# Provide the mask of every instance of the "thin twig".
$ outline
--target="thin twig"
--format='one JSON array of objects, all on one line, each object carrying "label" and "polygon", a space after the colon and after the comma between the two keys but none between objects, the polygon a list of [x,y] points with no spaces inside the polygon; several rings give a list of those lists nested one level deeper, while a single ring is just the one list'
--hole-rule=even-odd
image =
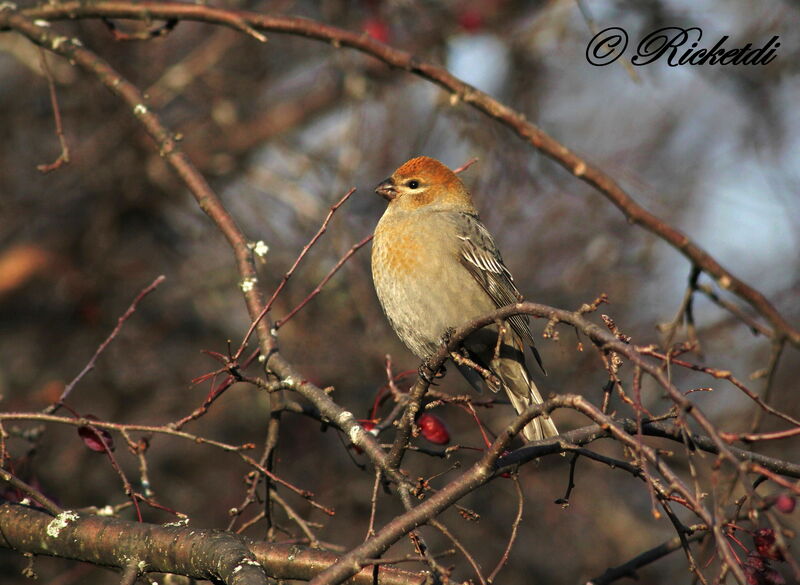
[{"label": "thin twig", "polygon": [[287,515],[300,529],[308,539],[310,546],[316,548],[320,542],[318,538],[311,529],[308,522],[301,517],[276,490],[272,489],[270,496],[284,511]]},{"label": "thin twig", "polygon": [[311,301],[314,297],[320,293],[322,289],[327,283],[350,258],[362,247],[372,240],[373,235],[368,235],[350,248],[340,259],[306,298],[286,315],[274,324],[274,331],[280,328]]},{"label": "thin twig", "polygon": [[132,559],[124,566],[119,583],[119,585],[134,585],[136,581],[141,573],[140,568],[140,563],[139,559]]},{"label": "thin twig", "polygon": [[[346,202],[355,191],[355,187],[346,192],[336,203],[331,206],[321,226],[316,233],[303,248],[288,271],[284,275],[270,298],[255,320],[251,324],[241,343],[239,348],[233,357],[234,361],[240,357],[256,328],[266,314],[268,313],[278,296],[294,273],[300,263],[310,250],[319,240],[326,231],[331,220],[336,211]],[[276,331],[279,326],[277,323],[274,328]]]},{"label": "thin twig", "polygon": [[517,513],[512,524],[512,528],[506,548],[498,563],[487,579],[487,583],[493,583],[497,575],[508,561],[512,547],[517,538],[518,530],[522,519],[524,508],[524,494],[520,482],[518,474],[513,474],[512,477],[515,487],[518,504]]},{"label": "thin twig", "polygon": [[[761,409],[790,423],[796,426],[800,426],[800,420],[780,411],[766,403],[765,401],[734,376],[731,371],[702,366],[683,360],[674,357],[670,354],[663,354],[655,350],[651,347],[639,347],[638,350],[641,354],[655,357],[667,363],[707,374],[717,379],[721,379],[726,380],[736,387],[757,404]],[[777,363],[776,357],[773,363]]]},{"label": "thin twig", "polygon": [[437,520],[430,520],[430,525],[440,531],[445,536],[450,539],[453,544],[466,559],[473,569],[481,585],[487,585],[487,581],[483,574],[480,566],[477,561],[469,551],[451,531],[442,523]]},{"label": "thin twig", "polygon": [[159,286],[167,277],[160,275],[139,293],[125,312],[118,320],[117,324],[110,334],[100,345],[90,360],[72,381],[67,385],[56,403],[48,407],[44,412],[47,414],[55,413],[63,404],[66,399],[80,380],[89,372],[93,369],[98,358],[119,333],[126,320],[135,312],[140,301]]},{"label": "thin twig", "polygon": [[456,174],[458,174],[465,171],[480,160],[476,157],[472,157],[462,165],[452,171]]},{"label": "thin twig", "polygon": [[556,500],[555,503],[560,505],[564,508],[568,507],[571,494],[576,485],[574,479],[576,465],[580,455],[580,453],[576,450],[570,459],[570,464],[567,487],[564,496]]},{"label": "thin twig", "polygon": [[[648,565],[682,548],[682,539],[676,536],[665,542],[642,553],[631,559],[623,564],[608,569],[601,575],[587,581],[586,585],[608,585],[622,578],[635,578],[637,569]],[[699,526],[693,526],[689,528],[696,532],[687,538],[687,542],[693,542],[701,540],[709,534]]]},{"label": "thin twig", "polygon": [[45,174],[57,169],[70,162],[70,155],[69,148],[64,135],[62,120],[53,75],[48,63],[45,51],[40,47],[39,49],[40,61],[42,68],[48,83],[50,99],[54,117],[55,128],[55,132],[59,142],[61,150],[59,155],[53,163],[37,165],[37,169]]},{"label": "thin twig", "polygon": [[375,479],[373,485],[371,500],[371,504],[369,522],[368,528],[365,540],[371,538],[375,533],[374,529],[377,510],[377,501],[379,490],[381,483],[381,474],[380,470],[376,470],[375,475]]},{"label": "thin twig", "polygon": [[[769,404],[776,374],[781,355],[785,344],[784,340],[773,340],[769,362],[766,368],[765,377],[766,378],[764,390],[762,393],[762,400],[764,404]],[[750,430],[751,433],[757,433],[763,418],[765,409],[759,409],[755,412],[753,421]]]},{"label": "thin twig", "polygon": [[37,489],[17,477],[6,469],[0,468],[0,479],[6,482],[15,489],[27,495],[29,498],[55,516],[63,512],[63,509]]},{"label": "thin twig", "polygon": [[[770,336],[784,336],[796,347],[800,346],[800,330],[792,326],[760,292],[739,279],[723,267],[705,250],[683,233],[643,208],[612,178],[554,139],[519,113],[453,76],[444,68],[424,62],[411,53],[395,49],[364,34],[342,29],[311,20],[250,12],[229,10],[203,5],[173,2],[148,2],[147,18],[194,20],[222,24],[241,31],[243,23],[255,30],[289,33],[353,48],[370,55],[395,68],[410,72],[439,86],[450,93],[453,105],[462,102],[509,128],[535,148],[597,190],[622,212],[629,221],[655,234],[716,280],[721,287],[742,298],[771,323],[775,330]],[[125,1],[90,3],[73,0],[39,5],[19,12],[9,11],[0,14],[0,27],[11,27],[37,43],[67,57],[84,56],[70,42],[53,46],[51,33],[33,25],[30,19],[66,19],[99,17],[142,19],[141,3]],[[180,165],[179,174],[186,179],[188,167],[183,160],[175,160],[176,146],[172,144],[166,153],[170,163]],[[116,76],[102,80],[117,93],[123,93],[114,84]],[[192,176],[192,181],[206,193],[208,185],[200,185]],[[242,272],[244,277],[254,276],[248,268]],[[232,235],[227,226],[220,225],[226,235]],[[80,65],[87,66],[81,57]]]}]

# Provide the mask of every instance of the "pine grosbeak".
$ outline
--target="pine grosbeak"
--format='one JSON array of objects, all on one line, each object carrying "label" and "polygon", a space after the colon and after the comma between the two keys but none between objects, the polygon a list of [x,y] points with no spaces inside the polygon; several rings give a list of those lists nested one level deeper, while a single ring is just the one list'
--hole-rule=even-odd
[{"label": "pine grosbeak", "polygon": [[[449,330],[503,306],[524,300],[503,262],[492,236],[480,220],[469,193],[457,175],[440,162],[428,157],[417,157],[400,166],[392,176],[378,185],[375,191],[389,202],[375,230],[372,252],[372,272],[377,295],[391,325],[404,344],[421,359],[427,359],[436,351]],[[539,362],[526,315],[515,315],[502,327],[488,326],[473,333],[465,339],[462,350],[468,358],[492,374],[484,376],[464,363],[456,365],[467,380],[480,392],[483,381],[494,393],[503,387],[516,411],[521,412],[531,403],[542,403],[542,397],[531,379],[525,364],[524,345],[528,344]],[[525,426],[522,433],[529,441],[556,435],[558,431],[549,416],[541,416]],[[498,345],[498,330],[503,335]]]}]

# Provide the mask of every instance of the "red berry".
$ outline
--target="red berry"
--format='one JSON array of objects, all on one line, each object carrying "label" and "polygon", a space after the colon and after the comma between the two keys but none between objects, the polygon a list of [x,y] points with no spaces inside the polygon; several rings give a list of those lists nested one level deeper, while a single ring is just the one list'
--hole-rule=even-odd
[{"label": "red berry", "polygon": [[785,514],[789,514],[793,512],[795,508],[796,502],[795,497],[791,495],[785,494],[779,494],[775,500],[774,505],[777,510]]},{"label": "red berry", "polygon": [[484,21],[482,14],[477,9],[466,9],[458,15],[459,25],[466,31],[471,33],[476,31],[483,27]]},{"label": "red berry", "polygon": [[390,38],[390,29],[386,21],[379,18],[371,17],[365,20],[362,26],[362,28],[368,35],[377,40],[384,43],[388,42]]},{"label": "red berry", "polygon": [[418,417],[417,423],[420,428],[422,436],[430,442],[435,444],[442,445],[446,444],[450,442],[450,437],[449,432],[444,422],[438,417],[429,413],[424,413]]},{"label": "red berry", "polygon": [[764,528],[758,530],[754,533],[753,538],[756,550],[761,557],[772,560],[784,561],[784,557],[781,551],[778,549],[774,532],[772,529]]},{"label": "red berry", "polygon": [[743,563],[743,568],[746,578],[747,585],[764,585],[762,580],[763,572],[765,567],[763,559],[754,552],[747,557]]},{"label": "red berry", "polygon": [[785,585],[785,581],[781,575],[774,569],[769,566],[768,562],[756,552],[752,551],[743,563],[743,567],[747,585]]},{"label": "red berry", "polygon": [[763,575],[763,582],[767,585],[785,585],[786,581],[784,577],[773,568],[767,567]]}]

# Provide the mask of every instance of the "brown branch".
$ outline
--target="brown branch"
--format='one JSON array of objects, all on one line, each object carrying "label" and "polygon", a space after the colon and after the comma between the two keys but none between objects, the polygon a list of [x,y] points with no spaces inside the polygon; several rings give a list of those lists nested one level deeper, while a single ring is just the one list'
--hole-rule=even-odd
[{"label": "brown branch", "polygon": [[[514,112],[455,79],[441,69],[416,62],[406,53],[399,52],[361,36],[308,21],[282,19],[294,27],[283,31],[346,44],[379,57],[388,63],[419,74],[440,85],[468,103],[514,129],[518,134],[581,178],[604,192],[631,220],[658,234],[715,277],[723,288],[728,288],[752,304],[776,328],[774,339],[786,338],[798,346],[800,337],[762,296],[734,278],[685,236],[639,207],[610,179],[568,151]],[[59,37],[12,13],[0,13],[0,27],[6,23],[42,45],[69,58],[94,73],[113,91],[125,99],[156,141],[165,157],[194,193],[200,205],[216,222],[234,248],[251,317],[263,305],[244,238],[214,194],[176,146],[171,136],[146,106],[140,92],[95,55],[63,37]],[[300,378],[291,366],[276,353],[271,352],[275,343],[260,323],[258,335],[269,370],[279,376],[286,385],[312,401],[322,415],[346,433],[354,444],[361,446],[380,469],[385,469],[388,476],[402,486],[404,480],[395,472],[400,460],[385,454],[354,420],[353,415],[334,404],[324,391]],[[569,313],[542,306],[535,310],[529,305],[516,305],[513,310],[542,311],[545,317],[570,323],[591,337],[599,349],[623,354],[652,376],[667,392],[676,405],[695,420],[708,434],[708,439],[724,459],[736,462],[734,450],[727,446],[702,412],[675,388],[660,369],[645,360],[640,353],[610,336],[598,327]],[[202,6],[148,3],[111,2],[85,7],[70,2],[55,7],[60,10],[66,6],[89,11],[115,6],[137,11],[138,18],[155,7],[167,6],[202,17],[197,20],[220,21],[239,30],[248,25],[240,13],[233,14]],[[544,406],[530,409],[512,423],[475,470],[462,477],[475,480],[473,489],[488,480],[486,464],[497,458],[494,447],[508,442],[528,419],[553,409],[555,402],[549,402]],[[331,569],[323,582],[333,582],[355,568],[346,562],[361,563],[380,554],[379,547],[392,544],[385,531],[387,526],[364,544],[378,551],[374,554],[352,551]],[[679,490],[692,509],[704,519],[709,514],[676,479],[669,468],[658,462],[658,452],[640,447],[647,457],[671,483],[670,490]],[[633,448],[639,447],[618,425],[586,403],[575,401],[572,406],[606,425],[616,438]],[[444,490],[402,516],[392,529],[396,532],[404,522],[424,521],[433,517],[419,515],[437,510],[418,511],[441,494]],[[720,555],[735,573],[738,568],[722,542],[720,526],[718,522],[712,526]],[[413,424],[413,408],[424,395],[427,385],[420,382],[404,422],[410,431]],[[252,26],[266,28],[270,18],[255,15]],[[400,458],[407,443],[408,435],[398,443]],[[759,472],[756,466],[739,466],[739,471]],[[459,483],[449,497],[455,497],[464,486]],[[449,354],[440,352],[437,369]],[[497,313],[490,319],[504,318]],[[471,323],[473,329],[484,325]]]},{"label": "brown branch", "polygon": [[473,164],[477,163],[479,159],[476,157],[472,157],[467,161],[457,168],[453,169],[454,173],[458,174],[465,171],[470,168]]},{"label": "brown branch", "polygon": [[[580,453],[576,446],[576,449],[571,457],[566,491],[563,497],[555,500],[555,503],[565,508],[569,506],[569,501],[572,491],[576,486],[574,479],[576,467],[580,454]],[[638,475],[638,468],[636,468]]]},{"label": "brown branch", "polygon": [[[780,359],[785,343],[779,340],[773,340],[769,362],[763,374],[765,381],[764,388],[761,399],[765,404],[769,404]],[[756,411],[750,430],[751,433],[757,433],[766,409],[763,408]]]},{"label": "brown branch", "polygon": [[[369,559],[380,555],[405,534],[432,519],[469,493],[498,475],[522,463],[547,455],[572,450],[574,446],[613,436],[632,448],[636,448],[637,421],[629,419],[613,419],[604,415],[581,396],[561,395],[547,400],[544,404],[532,406],[512,422],[491,446],[481,460],[441,490],[427,498],[419,505],[389,522],[371,538],[345,555],[334,565],[311,581],[315,585],[339,583]],[[564,433],[557,437],[535,442],[501,457],[510,440],[532,419],[533,415],[552,411],[556,407],[574,408],[598,420],[598,424]],[[683,443],[685,438],[677,427],[659,422],[645,422],[642,426],[642,433],[671,439]],[[691,494],[677,477],[665,467],[663,460],[651,448],[644,451],[650,458],[652,464],[669,478],[671,490],[679,490],[688,499],[693,499]],[[712,438],[692,435],[692,446],[714,453],[718,453],[718,446]],[[770,458],[770,463],[792,477],[800,477],[800,466]],[[732,449],[733,453],[743,462],[762,460],[763,456],[745,451]],[[692,509],[702,517],[710,518],[695,501]],[[727,546],[722,538],[720,547]],[[758,472],[758,467],[754,465],[753,472]]]},{"label": "brown branch", "polygon": [[[284,275],[269,300],[251,325],[244,337],[238,350],[232,359],[236,360],[240,357],[260,320],[268,313],[276,299],[294,273],[300,263],[310,250],[319,240],[324,235],[331,220],[336,211],[349,199],[356,189],[352,187],[348,192],[343,195],[337,202],[330,207],[328,213],[321,226],[316,233],[303,248],[288,271]],[[274,329],[277,330],[281,322],[275,324]]]},{"label": "brown branch", "polygon": [[54,423],[70,425],[77,427],[89,425],[111,431],[124,432],[138,432],[167,435],[187,440],[197,444],[206,444],[230,452],[237,452],[252,448],[252,444],[233,445],[195,435],[187,432],[174,429],[169,426],[162,426],[116,423],[98,420],[81,418],[73,418],[34,412],[0,412],[0,421],[33,421],[43,423]]},{"label": "brown branch", "polygon": [[[728,381],[759,406],[758,412],[767,412],[786,421],[796,426],[800,427],[800,421],[780,411],[766,403],[765,400],[760,397],[748,388],[729,371],[697,365],[674,357],[670,354],[665,355],[658,352],[649,347],[638,348],[641,354],[655,357],[664,361],[665,364],[674,364],[695,371],[701,372],[709,375],[717,379],[723,379]],[[780,352],[773,351],[772,357],[770,361],[770,371],[774,371]]]},{"label": "brown branch", "polygon": [[141,561],[138,559],[131,559],[123,568],[121,577],[118,585],[134,585],[141,573],[140,566]]},{"label": "brown branch", "polygon": [[[31,20],[13,11],[0,9],[0,28],[9,27],[24,35],[33,42],[68,59],[94,75],[106,87],[125,102],[155,143],[160,154],[192,193],[201,209],[212,219],[223,234],[233,250],[239,273],[242,278],[241,283],[250,316],[254,321],[264,305],[263,297],[255,284],[257,280],[255,265],[246,239],[216,194],[180,148],[174,134],[163,125],[158,115],[148,107],[148,101],[139,89],[121,75],[107,62],[72,39],[59,35],[45,27],[38,26]],[[269,332],[269,324],[263,319],[257,327],[264,355],[268,355],[274,344]],[[227,25],[240,30],[242,21],[237,15],[221,15]],[[137,18],[147,16],[147,7],[134,8]],[[123,15],[99,14],[97,16],[118,17]],[[150,14],[154,19],[160,16]]]},{"label": "brown branch", "polygon": [[373,239],[373,235],[370,234],[352,246],[337,262],[314,289],[294,308],[285,316],[280,319],[275,323],[274,328],[276,330],[280,328],[298,312],[302,309],[316,296],[320,293],[322,289],[347,261],[360,249]]},{"label": "brown branch", "polygon": [[37,165],[37,169],[43,173],[48,173],[70,162],[70,152],[64,135],[63,126],[55,85],[52,73],[48,64],[45,51],[39,47],[40,60],[42,68],[48,83],[51,105],[53,111],[55,127],[55,132],[60,145],[61,151],[57,158],[53,163]]},{"label": "brown branch", "polygon": [[[89,562],[97,565],[124,568],[133,557],[139,559],[148,572],[176,573],[199,579],[218,579],[228,584],[247,585],[268,582],[265,573],[276,580],[308,580],[319,571],[319,567],[331,565],[337,559],[334,554],[296,545],[282,545],[253,540],[226,532],[200,529],[186,526],[164,526],[97,516],[81,516],[69,511],[55,518],[47,513],[21,505],[5,504],[0,507],[0,546],[22,552]],[[388,585],[422,585],[426,575],[381,566],[378,570],[379,582]],[[373,585],[374,570],[369,569],[360,572],[350,581],[350,585]]]},{"label": "brown branch", "polygon": [[[595,188],[622,212],[630,222],[641,226],[665,241],[686,257],[690,262],[714,278],[723,289],[728,290],[747,302],[772,324],[775,338],[786,337],[795,347],[800,347],[800,331],[787,322],[763,294],[736,277],[689,237],[642,207],[613,179],[597,167],[587,162],[532,123],[521,114],[455,77],[443,68],[419,60],[410,53],[392,48],[365,34],[345,30],[307,19],[264,15],[250,12],[226,10],[200,5],[169,2],[151,2],[109,1],[87,4],[75,0],[35,7],[21,12],[29,18],[50,20],[94,17],[148,19],[185,19],[225,25],[238,30],[260,30],[291,34],[331,43],[336,47],[347,46],[379,59],[388,65],[417,75],[441,87],[452,95],[452,103],[463,102],[509,128],[521,138],[581,180]],[[17,15],[0,12],[0,29],[8,26],[20,30],[14,23]]]},{"label": "brown branch", "polygon": [[391,469],[399,469],[405,452],[409,445],[413,432],[417,416],[420,410],[422,401],[430,385],[433,378],[441,368],[445,360],[449,357],[450,351],[443,355],[440,349],[439,354],[421,367],[421,372],[416,383],[409,392],[404,411],[400,418],[397,432],[391,448],[387,456],[387,462]]},{"label": "brown branch", "polygon": [[693,314],[693,302],[694,294],[697,289],[697,281],[700,275],[700,271],[697,267],[693,265],[689,275],[688,282],[683,298],[675,315],[671,321],[667,323],[661,323],[656,326],[665,336],[663,344],[665,350],[669,350],[676,333],[680,325],[685,321],[687,325],[689,341],[694,343],[699,354],[699,343],[696,337],[696,331]]},{"label": "brown branch", "polygon": [[[453,334],[450,343],[443,349],[452,351],[452,346],[473,331],[491,324],[499,319],[504,320],[516,314],[526,314],[571,325],[589,337],[601,352],[615,352],[630,360],[653,378],[667,393],[676,406],[696,420],[709,437],[716,443],[720,453],[734,459],[730,454],[727,444],[720,437],[714,426],[700,409],[672,384],[669,378],[658,366],[645,359],[646,348],[638,348],[622,341],[598,325],[586,320],[581,314],[530,302],[524,302],[503,307],[493,312],[475,319],[458,328]],[[717,377],[730,379],[724,372],[719,372]],[[441,347],[437,357],[442,351]]]},{"label": "brown branch", "polygon": [[[531,406],[513,421],[492,445],[482,460],[457,479],[416,507],[397,517],[364,543],[349,552],[335,565],[322,573],[311,582],[317,585],[339,583],[367,559],[377,557],[404,534],[437,515],[462,497],[490,480],[494,473],[499,453],[525,424],[537,416],[548,413],[557,405],[575,408],[600,425],[601,435],[608,433],[630,448],[641,452],[669,483],[669,490],[678,492],[694,513],[714,531],[718,552],[740,582],[745,583],[745,575],[727,547],[719,522],[715,523],[712,514],[670,468],[653,448],[642,445],[635,439],[639,426],[634,420],[629,432],[580,396],[560,396],[547,400],[544,404]],[[708,434],[704,441],[707,449],[723,456],[735,465],[742,461],[734,450],[721,439],[716,430],[699,408],[688,400],[671,382],[657,364],[647,361],[637,348],[622,341],[601,327],[584,319],[581,314],[532,303],[518,303],[473,320],[454,331],[449,339],[425,365],[429,372],[435,372],[464,338],[475,330],[516,314],[528,314],[570,324],[588,336],[601,351],[615,351],[631,360],[663,387],[676,405],[695,419]],[[430,381],[421,375],[412,392],[412,401],[421,399]],[[560,445],[557,438],[551,440],[548,452],[556,453],[567,449],[567,445]],[[759,473],[758,465],[745,459],[739,469]],[[412,408],[408,408],[403,422],[410,425]],[[678,426],[677,440],[684,442],[684,433]],[[389,455],[395,452],[397,441]],[[503,465],[511,459],[504,458]],[[647,425],[642,424],[643,433]]]},{"label": "brown branch", "polygon": [[[677,536],[638,555],[623,564],[608,569],[601,575],[591,580],[587,581],[586,585],[608,585],[613,582],[623,578],[638,578],[635,571],[658,560],[682,548],[683,544],[682,539]],[[685,538],[689,542],[693,542],[701,540],[709,534],[704,531],[699,531]],[[700,527],[692,527],[696,530],[700,530]]]},{"label": "brown branch", "polygon": [[[231,518],[226,530],[232,530],[238,517],[252,504],[258,500],[257,491],[262,479],[266,481],[263,510],[261,516],[266,520],[268,532],[272,527],[271,502],[272,492],[269,476],[262,474],[247,474],[246,481],[249,485],[243,501],[240,505],[230,510]],[[273,410],[267,428],[267,435],[264,448],[258,463],[263,467],[271,469],[273,461],[274,450],[277,444],[277,435],[279,430],[276,421],[281,414]],[[238,528],[237,533],[242,533],[247,526],[243,525]]]},{"label": "brown branch", "polygon": [[[505,566],[509,558],[512,547],[516,540],[519,526],[521,523],[524,510],[524,495],[518,474],[514,474],[512,477],[514,483],[518,504],[517,514],[512,524],[512,528],[507,545],[501,557],[496,566],[487,579],[488,583],[493,583],[500,570]],[[571,466],[571,472],[575,468]]]},{"label": "brown branch", "polygon": [[311,548],[319,548],[319,539],[312,531],[308,522],[301,517],[288,502],[285,501],[276,490],[272,489],[270,491],[270,497],[283,509],[286,514],[301,530],[308,540]]},{"label": "brown branch", "polygon": [[[212,387],[202,404],[187,415],[175,422],[171,423],[171,427],[177,430],[183,428],[186,424],[203,416],[207,413],[211,405],[228,389],[239,380],[234,376],[228,373],[227,378],[217,385]],[[245,369],[260,355],[260,351],[256,349],[242,362],[235,362],[239,369]],[[230,362],[230,367],[226,367],[210,376],[208,374],[200,377],[204,381],[210,377],[215,377],[218,373],[229,372],[234,363]],[[280,384],[276,382],[271,388],[263,388],[269,391],[274,391],[281,388]]]},{"label": "brown branch", "polygon": [[767,337],[771,336],[772,332],[766,325],[761,323],[736,304],[719,296],[713,289],[711,285],[705,284],[698,284],[696,290],[706,295],[708,299],[729,312],[752,330],[753,334],[761,334]]},{"label": "brown branch", "polygon": [[[143,93],[97,55],[70,39],[58,35],[47,28],[38,26],[31,20],[12,10],[0,10],[0,30],[9,26],[35,43],[63,56],[96,76],[111,92],[119,97],[129,106],[156,144],[162,156],[184,182],[202,209],[214,222],[223,234],[233,250],[241,280],[241,285],[251,320],[258,322],[256,330],[262,355],[266,357],[266,367],[284,382],[285,387],[298,392],[314,404],[322,416],[348,435],[352,443],[360,447],[391,481],[399,485],[406,507],[410,507],[405,478],[387,464],[386,455],[373,436],[365,432],[353,415],[336,404],[324,390],[306,381],[275,349],[275,341],[267,318],[257,319],[266,303],[257,283],[256,271],[249,243],[217,195],[179,147],[174,135],[162,123],[157,114],[149,109]],[[213,10],[224,24],[240,30],[243,20],[239,15]],[[134,18],[139,18],[147,14],[149,7],[142,5],[134,9]],[[180,12],[193,6],[186,4],[173,4]],[[120,14],[105,14],[110,17],[125,17]],[[161,18],[151,12],[150,17]]]},{"label": "brown branch", "polygon": [[326,569],[310,581],[310,585],[317,585],[341,583],[352,575],[370,558],[378,557],[394,543],[405,535],[444,511],[466,494],[478,488],[492,478],[494,465],[513,436],[523,428],[514,422],[511,429],[503,433],[479,461],[455,480],[446,485],[443,489],[427,498],[417,506],[394,518],[365,542],[342,556],[337,563]]},{"label": "brown branch", "polygon": [[0,546],[33,554],[52,556],[88,562],[98,565],[122,568],[127,566],[132,558],[138,558],[149,571],[177,573],[204,579],[217,579],[229,585],[266,585],[267,577],[242,538],[223,532],[192,529],[188,527],[168,527],[95,516],[83,517],[72,511],[65,511],[54,518],[48,514],[22,506],[5,504],[0,507]]},{"label": "brown branch", "polygon": [[[602,425],[596,424],[563,434],[559,437],[531,444],[504,456],[497,461],[497,465],[487,467],[485,473],[490,474],[486,477],[478,470],[471,470],[469,476],[463,476],[440,492],[428,499],[426,503],[435,498],[440,498],[420,512],[419,507],[413,509],[414,515],[410,521],[406,518],[392,529],[396,531],[402,527],[413,528],[423,521],[425,512],[438,513],[456,501],[464,494],[476,488],[490,478],[521,464],[546,455],[574,449],[574,445],[583,445],[609,436],[609,430]],[[740,449],[731,448],[732,452],[742,461],[751,461],[771,470],[795,478],[800,478],[800,466]],[[659,422],[643,422],[641,431],[646,435],[661,437],[684,443],[687,439],[676,425]],[[692,447],[714,453],[718,452],[715,444],[710,438],[698,435],[693,435],[688,438]],[[614,419],[613,423],[633,438],[638,431],[637,421],[630,419]],[[565,395],[548,400],[547,408],[559,405],[568,406],[576,400],[584,400],[579,397]],[[93,425],[104,428],[112,428],[117,425],[93,420]],[[364,555],[364,559],[377,557],[379,553],[373,548],[373,554]],[[44,416],[33,413],[34,420],[41,420]],[[525,424],[516,421],[517,432]],[[23,416],[13,416],[11,420],[24,420]],[[385,528],[379,533],[386,540]],[[57,422],[71,422],[75,419],[64,419]],[[172,434],[189,435],[174,430]],[[394,532],[398,540],[403,533]],[[151,430],[164,430],[159,428],[146,427]],[[446,490],[449,495],[439,496]],[[61,419],[50,416],[45,419]],[[0,517],[0,530],[3,528]],[[505,431],[513,433],[513,429]]]},{"label": "brown branch", "polygon": [[0,468],[0,480],[7,482],[12,487],[25,495],[38,505],[45,509],[55,517],[64,510],[37,489],[23,481],[7,470]]},{"label": "brown branch", "polygon": [[[83,418],[73,418],[37,413],[14,412],[0,413],[0,421],[33,421],[57,423],[80,427],[87,426],[116,431],[121,433],[140,432],[169,435],[191,441],[196,444],[206,444],[230,452],[238,454],[241,459],[252,468],[305,499],[313,506],[329,515],[333,515],[333,511],[313,500],[314,494],[298,487],[279,477],[244,452],[253,448],[253,444],[235,445],[223,443],[195,435],[166,426],[157,426],[115,423]],[[111,459],[115,469],[121,476],[125,485],[126,493],[132,493],[132,488],[112,456],[110,448],[101,434],[97,433],[98,440],[102,441],[108,455]]]},{"label": "brown branch", "polygon": [[474,571],[480,585],[488,585],[486,580],[483,575],[480,566],[474,557],[469,551],[451,531],[442,523],[437,520],[430,520],[429,524],[441,532],[443,536],[444,536],[450,540],[458,551],[463,555]]}]

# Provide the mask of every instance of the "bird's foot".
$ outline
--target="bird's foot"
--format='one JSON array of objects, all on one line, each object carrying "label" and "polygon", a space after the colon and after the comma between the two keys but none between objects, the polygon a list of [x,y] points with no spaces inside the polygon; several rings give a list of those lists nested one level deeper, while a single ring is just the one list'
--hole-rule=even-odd
[{"label": "bird's foot", "polygon": [[434,384],[434,379],[444,377],[446,374],[446,369],[444,365],[439,366],[435,371],[432,363],[431,358],[426,358],[420,365],[418,369],[418,375],[429,384]]}]

